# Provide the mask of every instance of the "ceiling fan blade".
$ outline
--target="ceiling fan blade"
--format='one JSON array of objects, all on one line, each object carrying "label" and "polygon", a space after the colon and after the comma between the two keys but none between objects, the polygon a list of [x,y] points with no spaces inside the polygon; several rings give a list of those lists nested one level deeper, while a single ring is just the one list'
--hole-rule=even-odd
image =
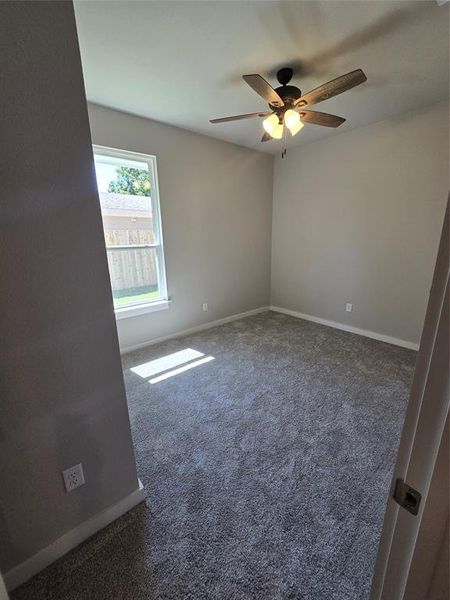
[{"label": "ceiling fan blade", "polygon": [[265,132],[262,137],[261,142],[265,142],[269,141],[273,139],[271,135],[266,132]]},{"label": "ceiling fan blade", "polygon": [[274,89],[263,77],[258,74],[249,74],[247,75],[243,75],[243,78],[250,87],[258,94],[269,104],[276,107],[281,107],[285,104],[282,99]]},{"label": "ceiling fan blade", "polygon": [[315,104],[342,93],[366,81],[367,77],[361,69],[358,69],[334,79],[316,88],[302,96],[295,104],[298,107]]},{"label": "ceiling fan blade", "polygon": [[263,117],[267,116],[271,114],[271,110],[266,112],[258,112],[239,115],[220,118],[210,120],[210,123],[219,123],[239,120],[257,117]]},{"label": "ceiling fan blade", "polygon": [[326,113],[316,111],[302,110],[298,110],[302,122],[336,128],[346,121],[346,119],[338,116]]}]

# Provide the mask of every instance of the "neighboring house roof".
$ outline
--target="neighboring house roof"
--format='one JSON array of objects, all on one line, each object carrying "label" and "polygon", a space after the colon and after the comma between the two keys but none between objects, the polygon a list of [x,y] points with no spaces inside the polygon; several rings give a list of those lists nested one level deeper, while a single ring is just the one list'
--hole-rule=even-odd
[{"label": "neighboring house roof", "polygon": [[104,216],[126,216],[147,217],[151,217],[151,198],[147,196],[142,196],[122,194],[106,192],[99,192],[100,201],[102,212]]}]

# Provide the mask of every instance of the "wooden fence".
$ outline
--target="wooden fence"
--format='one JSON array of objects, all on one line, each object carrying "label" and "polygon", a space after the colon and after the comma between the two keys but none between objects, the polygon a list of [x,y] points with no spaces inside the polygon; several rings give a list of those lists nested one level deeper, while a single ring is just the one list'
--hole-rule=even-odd
[{"label": "wooden fence", "polygon": [[144,247],[155,243],[154,234],[152,224],[152,218],[129,218],[108,217],[103,216],[105,239],[110,275],[113,292],[118,293],[123,292],[127,295],[143,288],[150,288],[146,291],[157,289],[157,272],[156,249],[152,247]]},{"label": "wooden fence", "polygon": [[156,248],[141,247],[125,246],[117,247],[111,246],[107,248],[107,254],[112,288],[113,292],[117,292],[137,289],[146,287],[147,288],[156,289],[158,284],[157,277]]}]

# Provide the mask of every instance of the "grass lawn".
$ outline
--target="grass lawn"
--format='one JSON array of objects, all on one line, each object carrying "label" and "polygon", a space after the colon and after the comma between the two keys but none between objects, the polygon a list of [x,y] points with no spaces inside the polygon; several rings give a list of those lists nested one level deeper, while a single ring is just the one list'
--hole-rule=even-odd
[{"label": "grass lawn", "polygon": [[159,297],[159,291],[152,291],[154,292],[149,292],[141,294],[120,297],[118,298],[114,298],[114,308],[120,308],[127,304],[137,302],[143,302],[154,299]]}]

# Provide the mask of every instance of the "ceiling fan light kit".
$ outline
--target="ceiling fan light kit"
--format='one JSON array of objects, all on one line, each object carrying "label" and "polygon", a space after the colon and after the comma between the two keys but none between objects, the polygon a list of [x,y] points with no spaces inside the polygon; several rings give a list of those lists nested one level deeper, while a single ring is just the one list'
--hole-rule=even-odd
[{"label": "ceiling fan light kit", "polygon": [[268,103],[270,110],[265,112],[258,112],[209,120],[213,123],[220,123],[257,117],[266,117],[263,122],[264,134],[261,141],[265,142],[274,139],[283,139],[284,143],[282,157],[286,154],[285,140],[287,128],[293,137],[300,132],[306,122],[307,123],[336,128],[346,121],[343,117],[315,111],[305,110],[305,108],[333,97],[365,82],[367,78],[361,69],[357,69],[330,81],[318,87],[303,95],[299,88],[289,84],[293,75],[293,69],[286,67],[277,71],[277,78],[280,86],[274,89],[261,75],[257,74],[242,75],[245,82]]}]

